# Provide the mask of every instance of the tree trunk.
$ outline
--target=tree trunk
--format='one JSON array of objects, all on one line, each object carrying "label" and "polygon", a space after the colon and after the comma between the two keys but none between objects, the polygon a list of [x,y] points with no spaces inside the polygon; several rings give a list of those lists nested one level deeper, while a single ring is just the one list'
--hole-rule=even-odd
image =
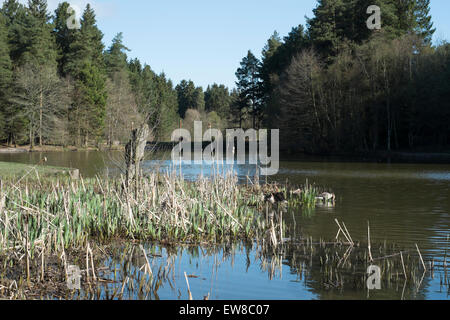
[{"label": "tree trunk", "polygon": [[30,150],[33,150],[34,146],[33,136],[32,131],[32,124],[30,124],[29,131],[30,146]]},{"label": "tree trunk", "polygon": [[76,141],[77,147],[79,147],[81,146],[81,125],[79,116],[78,114],[77,130],[77,143]]},{"label": "tree trunk", "polygon": [[[130,140],[125,147],[126,173],[127,182],[127,186],[129,186],[132,179],[138,180],[139,171],[139,167],[140,163],[144,157],[145,149],[147,143],[147,139],[149,134],[149,128],[147,124],[145,124],[139,128],[132,131],[132,135]],[[137,181],[135,185],[135,191],[137,195]]]},{"label": "tree trunk", "polygon": [[42,148],[43,143],[42,138],[42,134],[43,116],[43,97],[42,88],[41,86],[40,99],[40,107],[39,112],[40,110],[39,128],[39,144]]},{"label": "tree trunk", "polygon": [[387,147],[387,151],[391,152],[391,145],[392,127],[391,123],[390,106],[390,100],[388,96],[387,98],[386,106],[387,108]]},{"label": "tree trunk", "polygon": [[86,148],[88,147],[89,135],[88,131],[86,131],[84,145],[85,149]]}]

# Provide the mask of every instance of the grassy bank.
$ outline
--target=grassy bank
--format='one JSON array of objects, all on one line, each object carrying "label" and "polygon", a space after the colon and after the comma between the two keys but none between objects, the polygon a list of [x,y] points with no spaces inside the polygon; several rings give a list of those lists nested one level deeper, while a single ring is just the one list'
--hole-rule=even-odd
[{"label": "grassy bank", "polygon": [[0,179],[23,178],[28,178],[63,177],[67,177],[72,176],[76,177],[78,174],[76,169],[41,165],[31,165],[16,163],[4,162],[0,162]]}]

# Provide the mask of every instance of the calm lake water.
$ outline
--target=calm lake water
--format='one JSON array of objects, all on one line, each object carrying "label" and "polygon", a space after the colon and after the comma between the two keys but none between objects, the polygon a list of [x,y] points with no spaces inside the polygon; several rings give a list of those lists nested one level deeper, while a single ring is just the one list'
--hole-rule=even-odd
[{"label": "calm lake water", "polygon": [[[436,265],[443,265],[450,250],[449,240],[450,228],[450,164],[396,164],[335,161],[314,157],[305,157],[299,160],[281,161],[279,174],[269,180],[283,182],[287,181],[296,184],[304,184],[306,180],[337,194],[337,203],[335,207],[320,207],[307,214],[302,211],[285,218],[296,234],[308,235],[315,239],[334,240],[338,229],[335,220],[344,221],[354,241],[367,241],[367,222],[370,221],[371,240],[375,243],[394,243],[404,250],[414,250],[417,243],[427,264],[433,259]],[[153,270],[162,270],[163,279],[157,290],[146,298],[157,299],[187,299],[185,273],[196,276],[189,279],[191,290],[196,300],[210,293],[212,299],[418,299],[450,299],[448,288],[440,284],[448,280],[445,273],[437,268],[434,275],[428,272],[419,286],[410,284],[404,285],[385,286],[380,290],[368,292],[363,288],[329,289],[319,285],[321,275],[319,269],[313,265],[306,265],[300,273],[292,264],[292,251],[281,257],[279,263],[261,260],[254,248],[239,246],[232,248],[181,248],[169,249],[148,244],[145,249],[154,254],[150,258]],[[62,153],[0,154],[0,160],[33,164],[47,156],[50,165],[78,168],[84,177],[92,177],[96,175],[113,175],[121,172],[115,164],[120,157],[120,153],[82,152],[68,152]],[[206,164],[202,166],[181,166],[184,178],[194,180],[201,172],[206,176],[217,170]],[[171,161],[149,160],[144,163],[145,170],[173,170]],[[234,165],[234,169],[244,184],[247,175],[254,176],[255,168],[249,165]],[[110,267],[122,263],[113,257],[104,264]],[[138,248],[129,248],[131,257]],[[159,155],[160,159],[169,158],[167,154]],[[136,262],[134,267],[138,269],[143,265]],[[144,298],[134,295],[130,293],[130,298]]]}]

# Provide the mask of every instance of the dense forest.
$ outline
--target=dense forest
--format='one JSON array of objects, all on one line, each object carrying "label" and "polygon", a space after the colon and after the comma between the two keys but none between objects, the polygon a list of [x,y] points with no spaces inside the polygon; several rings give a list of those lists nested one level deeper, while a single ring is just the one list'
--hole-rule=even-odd
[{"label": "dense forest", "polygon": [[108,48],[104,48],[102,31],[97,27],[95,13],[90,5],[86,6],[81,19],[80,28],[68,28],[71,16],[68,2],[60,3],[53,15],[49,14],[46,0],[29,0],[25,7],[16,0],[6,0],[1,8],[0,23],[0,140],[9,145],[29,144],[32,149],[35,145],[86,146],[112,145],[117,141],[122,143],[128,140],[133,126],[148,118],[153,129],[153,140],[168,140],[172,131],[178,127],[182,119],[184,128],[197,120],[203,120],[223,129],[227,124],[232,97],[226,86],[214,84],[205,89],[196,87],[192,81],[183,81],[175,87],[165,74],[155,74],[149,66],[141,63],[138,59],[129,59],[122,34],[118,33]]},{"label": "dense forest", "polygon": [[[67,23],[71,16],[68,2],[61,3],[53,14],[49,13],[46,0],[29,0],[26,6],[15,0],[5,0],[0,11],[0,140],[9,145],[40,145],[111,146],[117,141],[126,142],[133,126],[147,118],[154,130],[152,140],[167,141],[172,131],[180,125],[191,130],[195,120],[201,120],[216,128],[279,128],[283,150],[311,152],[358,152],[374,150],[418,150],[425,147],[436,151],[450,146],[450,45],[446,43],[433,44],[431,40],[434,32],[428,0],[320,0],[306,26],[298,25],[282,39],[276,31],[268,40],[259,60],[251,51],[244,57],[236,74],[236,89],[213,83],[205,89],[186,79],[176,85],[164,74],[157,74],[147,65],[136,59],[129,58],[122,34],[118,33],[108,48],[104,48],[102,31],[97,27],[95,13],[88,4],[82,15],[80,28],[68,28]],[[376,4],[382,9],[382,30],[368,30],[366,23],[368,6]]]},{"label": "dense forest", "polygon": [[[290,33],[282,40],[276,31],[264,46],[261,62],[249,51],[237,73],[239,98],[236,112],[251,119],[252,125],[280,129],[280,137],[283,150],[315,153],[368,152],[379,150],[434,150],[447,150],[450,145],[450,46],[446,41],[433,46],[432,37],[435,31],[431,20],[429,0],[319,0],[313,18],[307,18],[307,25],[294,27]],[[369,17],[366,10],[371,4],[381,7],[382,29],[370,30],[365,23]]]}]

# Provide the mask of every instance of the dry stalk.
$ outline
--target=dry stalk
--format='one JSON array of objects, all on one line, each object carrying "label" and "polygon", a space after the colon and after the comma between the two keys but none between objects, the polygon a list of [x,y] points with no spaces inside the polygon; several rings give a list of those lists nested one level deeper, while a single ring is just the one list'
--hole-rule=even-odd
[{"label": "dry stalk", "polygon": [[184,272],[184,274],[186,281],[188,290],[189,300],[193,300],[193,298],[190,288],[188,278],[186,272]]},{"label": "dry stalk", "polygon": [[373,261],[373,259],[371,251],[371,247],[370,232],[370,224],[368,220],[368,248],[369,258],[372,263]]},{"label": "dry stalk", "polygon": [[415,244],[421,261],[424,269],[424,272],[428,271],[427,270],[426,266],[422,257],[421,253],[417,244]]}]

